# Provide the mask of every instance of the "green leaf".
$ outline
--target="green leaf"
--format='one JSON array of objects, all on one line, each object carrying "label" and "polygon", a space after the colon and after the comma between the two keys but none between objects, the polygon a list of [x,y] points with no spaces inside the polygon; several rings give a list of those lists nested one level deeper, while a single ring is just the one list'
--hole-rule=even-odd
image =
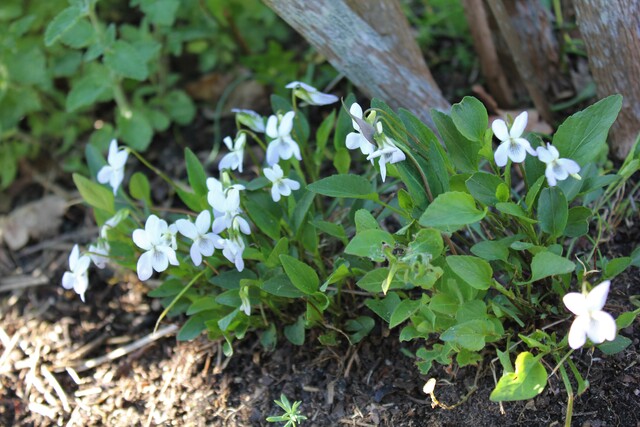
[{"label": "green leaf", "polygon": [[324,119],[318,128],[316,132],[316,147],[314,155],[314,160],[317,165],[320,165],[322,161],[325,157],[325,150],[331,130],[332,130],[336,120],[336,115],[335,110],[332,110],[330,114]]},{"label": "green leaf", "polygon": [[202,209],[202,203],[201,198],[197,195],[191,192],[186,191],[180,188],[175,188],[176,192],[183,203],[190,209],[199,213]]},{"label": "green leaf", "polygon": [[132,197],[138,200],[145,202],[149,206],[151,206],[151,200],[150,185],[148,180],[146,176],[141,172],[135,172],[132,176],[129,182],[129,191]]},{"label": "green leaf", "polygon": [[640,312],[640,309],[629,312],[625,312],[619,315],[616,319],[616,323],[617,329],[622,329],[626,328],[632,324]]},{"label": "green leaf", "polygon": [[246,205],[246,210],[252,220],[260,231],[274,240],[279,240],[280,236],[280,219],[276,214],[269,209],[269,207],[276,207],[278,206],[272,203],[269,195],[265,193],[261,194],[256,193],[247,198]]},{"label": "green leaf", "polygon": [[331,222],[318,220],[314,220],[309,223],[320,231],[344,241],[346,245],[346,233],[342,225]]},{"label": "green leaf", "polygon": [[632,343],[631,339],[621,335],[617,335],[613,341],[607,341],[597,346],[604,354],[611,355],[618,353],[629,347]]},{"label": "green leaf", "polygon": [[354,216],[354,220],[356,227],[356,233],[360,233],[366,230],[375,229],[381,229],[377,221],[369,211],[365,209],[359,209]]},{"label": "green leaf", "polygon": [[270,294],[275,295],[280,297],[291,298],[299,298],[304,296],[306,294],[297,289],[285,274],[279,274],[269,279],[262,284],[261,289]]},{"label": "green leaf", "polygon": [[604,268],[604,276],[603,278],[607,279],[611,279],[617,276],[623,272],[631,263],[631,257],[620,257],[608,261]]},{"label": "green leaf", "polygon": [[287,275],[295,287],[304,293],[310,295],[316,292],[319,286],[319,279],[315,270],[303,262],[295,258],[288,255],[283,254],[279,257]]},{"label": "green leaf", "polygon": [[622,105],[622,95],[612,95],[571,116],[560,125],[553,138],[553,144],[558,150],[561,158],[569,158],[584,166],[595,158],[605,145],[608,131],[615,120]]},{"label": "green leaf", "polygon": [[[367,272],[361,279],[356,282],[357,286],[368,292],[374,293],[378,293],[382,292],[382,284],[387,278],[389,273],[389,269],[385,267],[381,268],[377,268]],[[394,277],[390,285],[390,289],[396,289],[401,288],[405,285]]]},{"label": "green leaf", "polygon": [[167,26],[172,26],[174,22],[178,8],[180,4],[179,0],[142,0],[140,3],[140,7],[150,22],[156,25]]},{"label": "green leaf", "polygon": [[302,195],[297,201],[293,212],[292,219],[293,231],[297,234],[302,226],[306,223],[305,220],[313,203],[315,197],[315,193],[302,189],[301,191]]},{"label": "green leaf", "polygon": [[162,105],[165,111],[173,121],[181,125],[187,125],[191,123],[196,113],[196,108],[190,97],[182,90],[173,90],[162,98]]},{"label": "green leaf", "polygon": [[477,172],[470,177],[465,183],[467,188],[472,196],[480,202],[486,205],[490,205],[492,206],[501,201],[496,196],[498,189],[503,182],[500,178],[495,175],[485,172]]},{"label": "green leaf", "polygon": [[[426,177],[433,197],[435,197],[449,190],[449,177],[448,173],[449,163],[448,157],[433,131],[409,111],[401,108],[398,112],[398,114],[406,128],[408,134],[414,136],[417,140],[412,144],[408,144],[410,148],[417,144],[418,155],[417,159]],[[402,174],[402,165],[409,162],[402,162],[397,165],[398,171]],[[418,207],[426,208],[420,204],[420,199],[416,200]],[[411,192],[412,196],[416,199],[415,192]],[[425,193],[423,197],[427,197],[423,188],[421,192]],[[423,183],[418,183],[423,187]]]},{"label": "green leaf", "polygon": [[350,332],[349,336],[351,344],[355,344],[359,342],[368,335],[375,325],[375,320],[368,316],[360,316],[355,319],[350,319],[345,322],[345,328],[347,332]]},{"label": "green leaf", "polygon": [[481,147],[481,143],[470,140],[461,134],[456,127],[452,119],[445,114],[436,110],[431,110],[431,115],[456,169],[462,172],[475,173],[478,169],[478,153]]},{"label": "green leaf", "polygon": [[351,156],[348,149],[344,148],[338,148],[335,152],[333,160],[333,164],[339,174],[346,174],[349,172],[351,161]]},{"label": "green leaf", "polygon": [[83,15],[82,11],[79,7],[73,6],[65,9],[53,18],[53,19],[47,26],[44,37],[45,45],[48,47],[52,45],[66,32],[70,30]]},{"label": "green leaf", "polygon": [[206,327],[205,322],[209,320],[213,317],[214,312],[209,312],[207,313],[202,313],[195,315],[191,316],[184,324],[178,333],[177,338],[178,341],[189,341],[197,338]]},{"label": "green leaf", "polygon": [[282,237],[276,244],[265,262],[265,265],[270,268],[274,268],[280,265],[279,255],[288,253],[289,241],[286,237]]},{"label": "green leaf", "polygon": [[488,127],[488,115],[484,106],[480,101],[473,97],[465,96],[461,102],[453,105],[451,111],[451,118],[457,129],[464,137],[472,141],[483,143],[484,134]]},{"label": "green leaf", "polygon": [[81,195],[86,202],[91,206],[98,209],[102,209],[110,214],[115,214],[114,196],[112,190],[101,185],[91,181],[84,177],[78,174],[73,174],[73,180]]},{"label": "green leaf", "polygon": [[85,48],[93,44],[97,44],[95,31],[89,20],[85,19],[80,19],[67,31],[61,36],[60,41],[67,46],[76,49],[80,49]]},{"label": "green leaf", "polygon": [[444,248],[443,240],[441,234],[437,230],[429,228],[421,229],[415,236],[413,241],[409,245],[409,252],[412,254],[430,254],[434,260],[441,255]]},{"label": "green leaf", "polygon": [[147,295],[154,298],[160,298],[173,297],[179,294],[184,288],[184,284],[180,280],[176,279],[169,279],[164,282],[158,287],[148,292]]},{"label": "green leaf", "polygon": [[494,329],[492,323],[487,320],[480,320],[477,319],[465,322],[454,325],[443,332],[440,337],[442,341],[455,343],[468,350],[475,351],[480,351],[485,347],[486,341],[486,337],[494,333]]},{"label": "green leaf", "polygon": [[530,282],[532,282],[551,276],[570,273],[575,270],[575,264],[567,259],[548,251],[543,251],[536,254],[533,258],[531,264],[532,277],[531,277]]},{"label": "green leaf", "polygon": [[198,196],[204,196],[209,192],[206,184],[207,175],[202,164],[196,155],[189,148],[185,148],[185,159],[189,183],[191,187]]},{"label": "green leaf", "polygon": [[490,395],[490,400],[495,402],[504,401],[526,400],[535,397],[543,391],[547,383],[547,372],[539,357],[535,357],[529,352],[522,352],[517,356],[515,366],[515,371],[503,374],[495,388]]},{"label": "green leaf", "polygon": [[380,317],[387,322],[390,322],[391,316],[395,309],[401,302],[400,298],[397,293],[393,292],[389,292],[385,298],[381,299],[369,299],[365,301],[365,305]]},{"label": "green leaf", "polygon": [[344,250],[345,253],[363,257],[367,257],[377,262],[381,262],[385,260],[383,249],[384,244],[392,245],[396,242],[391,234],[383,230],[369,229],[356,234]]},{"label": "green leaf", "polygon": [[446,257],[447,263],[453,272],[465,282],[473,288],[481,290],[486,290],[491,286],[493,279],[493,272],[489,263],[482,259],[474,256],[460,255],[453,255]]},{"label": "green leaf", "polygon": [[284,334],[287,339],[293,344],[299,346],[303,345],[305,340],[305,335],[304,316],[300,316],[295,323],[291,325],[285,326],[284,330]]},{"label": "green leaf", "polygon": [[528,214],[524,210],[521,206],[511,202],[502,202],[496,204],[496,209],[501,212],[508,215],[516,217],[529,224],[533,224],[537,222],[535,219],[530,218]]},{"label": "green leaf", "polygon": [[359,175],[345,174],[333,175],[310,184],[306,187],[309,191],[326,196],[340,198],[350,198],[376,200],[378,199],[378,194],[372,190],[371,181]]},{"label": "green leaf", "polygon": [[391,329],[397,326],[402,323],[406,320],[418,310],[422,304],[422,300],[418,300],[405,299],[401,303],[397,305],[390,318],[389,327]]},{"label": "green leaf", "polygon": [[73,86],[66,99],[66,112],[72,112],[82,107],[89,106],[95,103],[97,99],[104,95],[110,87],[109,82],[105,77],[95,73],[91,73],[77,81]]},{"label": "green leaf", "polygon": [[134,46],[123,40],[117,40],[105,53],[103,58],[104,64],[117,74],[127,78],[141,81],[147,79],[149,73],[146,62],[142,60],[141,56]]},{"label": "green leaf", "polygon": [[459,303],[459,300],[453,296],[446,293],[438,293],[433,296],[429,304],[429,308],[433,311],[439,313],[451,316],[455,315],[457,311]]},{"label": "green leaf", "polygon": [[488,240],[482,241],[472,246],[471,251],[473,254],[488,261],[500,260],[508,263],[509,249],[510,242],[506,242],[502,239],[500,240]]},{"label": "green leaf", "polygon": [[138,151],[145,151],[151,142],[153,135],[153,130],[147,118],[141,110],[134,109],[127,116],[120,111],[116,117],[116,122],[120,138],[132,148]]},{"label": "green leaf", "polygon": [[587,234],[589,229],[589,220],[592,214],[591,209],[581,206],[569,208],[567,224],[562,234],[568,237],[579,237]]},{"label": "green leaf", "polygon": [[454,232],[462,228],[466,225],[480,221],[486,215],[487,209],[481,210],[476,208],[475,201],[471,195],[460,192],[448,192],[440,195],[428,206],[424,213],[420,218],[419,223],[426,227],[433,227],[442,231],[449,232]]},{"label": "green leaf", "polygon": [[568,219],[568,205],[565,197],[561,190],[554,187],[549,188],[545,188],[540,195],[538,203],[538,218],[540,222],[540,229],[553,237],[557,237],[561,235],[565,229]]},{"label": "green leaf", "polygon": [[186,313],[189,316],[205,311],[208,311],[220,308],[221,306],[216,302],[214,297],[210,296],[206,296],[198,299],[193,302],[189,307]]}]

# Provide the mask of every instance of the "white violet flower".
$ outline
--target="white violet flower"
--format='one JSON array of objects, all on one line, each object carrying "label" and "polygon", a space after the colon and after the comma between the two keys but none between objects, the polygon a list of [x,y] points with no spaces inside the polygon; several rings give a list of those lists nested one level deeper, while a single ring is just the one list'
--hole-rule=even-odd
[{"label": "white violet flower", "polygon": [[369,154],[366,160],[372,160],[379,157],[379,164],[382,181],[384,182],[386,178],[386,163],[393,164],[405,160],[406,156],[395,144],[392,139],[383,134],[382,124],[378,121],[376,124],[378,140],[380,145],[379,149]]},{"label": "white violet flower", "polygon": [[271,191],[271,195],[274,202],[278,202],[282,196],[289,196],[293,190],[297,190],[300,188],[300,184],[296,181],[288,178],[284,178],[283,171],[281,167],[276,163],[272,168],[264,168],[263,170],[264,174],[273,184]]},{"label": "white violet flower", "polygon": [[103,225],[100,230],[99,234],[101,239],[107,239],[107,234],[110,229],[115,228],[123,220],[128,217],[129,213],[129,209],[120,209],[115,215],[107,220]]},{"label": "white violet flower", "polygon": [[196,267],[201,264],[203,256],[208,257],[213,255],[215,243],[221,238],[219,236],[209,231],[211,224],[211,215],[209,211],[205,210],[200,213],[195,220],[195,224],[188,220],[184,219],[177,220],[176,223],[179,232],[189,239],[194,240],[190,250],[190,256]]},{"label": "white violet flower", "polygon": [[533,156],[536,156],[536,153],[526,139],[521,137],[527,125],[528,115],[526,111],[520,114],[516,117],[510,130],[507,127],[505,121],[501,119],[497,119],[493,121],[492,126],[493,134],[502,142],[495,151],[494,158],[497,166],[502,167],[507,164],[509,158],[515,163],[520,163],[524,161],[527,152]]},{"label": "white violet flower", "polygon": [[142,249],[146,251],[140,257],[137,264],[137,271],[139,279],[143,281],[151,277],[153,270],[160,272],[167,270],[169,264],[174,265],[179,264],[174,250],[164,236],[169,229],[167,222],[159,218],[155,215],[150,215],[146,222],[144,229],[138,229],[134,230],[132,237],[135,244]]},{"label": "white violet flower", "polygon": [[91,260],[98,268],[103,269],[106,265],[108,261],[108,257],[110,249],[109,243],[103,239],[99,239],[97,243],[89,245],[88,249],[89,251],[89,256]]},{"label": "white violet flower", "polygon": [[103,184],[109,183],[113,190],[114,195],[115,195],[124,178],[124,167],[128,157],[129,151],[125,148],[118,150],[117,140],[113,139],[110,144],[108,156],[108,165],[103,166],[97,174],[97,181]]},{"label": "white violet flower", "polygon": [[223,141],[224,143],[230,151],[229,153],[225,154],[220,161],[218,166],[219,170],[229,169],[232,170],[238,170],[241,174],[243,171],[243,158],[246,141],[246,134],[241,132],[234,142],[229,136],[225,137]]},{"label": "white violet flower", "polygon": [[244,262],[242,256],[245,246],[243,239],[240,235],[234,235],[226,239],[219,239],[216,243],[216,247],[223,250],[223,254],[230,262],[234,263],[235,267],[239,272],[243,271],[244,267]]},{"label": "white violet flower", "polygon": [[263,117],[256,112],[252,110],[244,109],[235,109],[235,108],[230,111],[236,114],[236,118],[238,122],[246,126],[255,132],[265,133],[265,121]]},{"label": "white violet flower", "polygon": [[268,119],[266,129],[266,135],[273,139],[268,145],[266,153],[266,160],[269,166],[276,164],[280,159],[289,160],[292,156],[299,160],[302,160],[299,145],[291,138],[291,133],[293,129],[293,121],[295,114],[292,110],[281,116],[271,115]]},{"label": "white violet flower", "polygon": [[242,311],[248,316],[250,316],[251,312],[251,305],[249,297],[249,287],[247,286],[242,286],[239,291],[239,295],[241,300],[241,306],[239,307],[240,311]]},{"label": "white violet flower", "polygon": [[232,222],[234,217],[242,212],[240,208],[240,194],[238,189],[234,188],[230,188],[225,192],[214,193],[210,192],[208,196],[208,201],[214,210],[214,219],[212,227],[212,231],[217,234],[232,226]]},{"label": "white violet flower", "polygon": [[574,160],[563,158],[559,158],[559,153],[557,149],[549,143],[547,143],[547,148],[543,147],[537,147],[536,149],[539,159],[546,164],[545,176],[546,176],[549,186],[555,186],[559,180],[560,181],[565,180],[570,175],[576,179],[580,180],[581,178],[578,174],[580,167]]},{"label": "white violet flower", "polygon": [[581,348],[586,342],[587,337],[595,344],[600,344],[606,340],[611,341],[615,339],[617,328],[614,318],[608,313],[602,310],[605,304],[611,282],[607,280],[594,287],[590,292],[577,293],[575,292],[569,293],[564,296],[563,301],[566,307],[577,316],[573,322],[569,332],[568,339],[569,346],[573,349]]},{"label": "white violet flower", "polygon": [[334,95],[321,92],[318,89],[303,82],[294,81],[284,86],[288,89],[293,89],[293,95],[312,105],[318,105],[318,106],[331,104],[337,102],[339,98]]},{"label": "white violet flower", "polygon": [[172,248],[173,250],[177,250],[178,247],[177,242],[177,238],[178,228],[176,224],[170,224],[167,228],[162,235],[162,239],[164,240],[165,244]]},{"label": "white violet flower", "polygon": [[[352,150],[359,149],[365,155],[369,155],[375,151],[376,146],[367,139],[362,133],[360,125],[352,118],[352,125],[355,131],[348,134],[346,138],[346,147]],[[358,103],[353,103],[351,106],[349,111],[351,115],[361,119],[363,118],[363,111],[361,107]]]},{"label": "white violet flower", "polygon": [[91,261],[88,255],[84,255],[80,256],[77,243],[73,248],[68,259],[70,271],[65,271],[62,278],[62,286],[66,289],[73,289],[80,297],[83,302],[85,302],[85,293],[88,287],[88,269]]}]

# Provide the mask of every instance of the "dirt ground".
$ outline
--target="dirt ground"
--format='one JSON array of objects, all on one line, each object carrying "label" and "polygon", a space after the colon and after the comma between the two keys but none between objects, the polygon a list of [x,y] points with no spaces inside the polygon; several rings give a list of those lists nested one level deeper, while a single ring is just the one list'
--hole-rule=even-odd
[{"label": "dirt ground", "polygon": [[[453,405],[474,389],[466,402],[451,410],[432,408],[430,398],[421,391],[427,378],[419,375],[394,331],[374,329],[369,337],[355,347],[322,347],[315,338],[315,331],[308,332],[307,344],[298,348],[282,340],[276,352],[265,352],[254,333],[235,345],[232,358],[223,356],[220,343],[209,341],[203,336],[189,343],[176,343],[174,324],[166,321],[159,327],[157,340],[151,333],[161,309],[157,303],[144,295],[147,290],[133,275],[110,271],[92,271],[92,286],[84,305],[74,293],[65,292],[59,284],[71,243],[57,236],[46,250],[27,256],[34,263],[49,266],[34,275],[5,274],[0,283],[0,424],[27,426],[67,425],[72,426],[205,426],[248,426],[271,425],[264,419],[279,412],[273,401],[283,392],[292,400],[302,400],[301,412],[310,419],[302,425],[315,426],[563,426],[567,399],[560,377],[553,376],[543,394],[527,402],[497,404],[488,400],[500,368],[487,362],[482,366],[459,369],[437,367],[431,374],[438,379],[435,396],[443,403]],[[618,355],[607,356],[597,350],[576,351],[573,359],[592,386],[575,401],[573,426],[640,426],[640,339],[638,321],[621,332],[634,343]],[[629,295],[640,295],[640,278],[633,268],[614,281],[607,308],[616,313],[630,308]],[[637,239],[637,228],[618,233],[618,241],[610,244],[619,252],[629,251]],[[170,319],[180,326],[183,318]],[[51,278],[43,283],[38,274]]]}]

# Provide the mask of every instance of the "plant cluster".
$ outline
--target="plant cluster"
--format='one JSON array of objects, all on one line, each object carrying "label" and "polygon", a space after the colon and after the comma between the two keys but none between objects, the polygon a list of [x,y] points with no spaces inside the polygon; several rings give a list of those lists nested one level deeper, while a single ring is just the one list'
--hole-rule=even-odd
[{"label": "plant cluster", "polygon": [[[230,356],[233,340],[260,329],[263,347],[272,349],[280,338],[276,325],[284,323],[283,336],[297,346],[305,343],[307,328],[321,328],[321,344],[357,343],[373,330],[375,318],[347,313],[341,303],[347,295],[365,295],[364,304],[391,328],[401,327],[400,340],[421,344],[414,356],[420,372],[428,375],[433,364],[466,366],[480,363],[490,350],[496,354],[504,372],[490,398],[499,401],[530,399],[543,391],[549,375],[559,372],[572,400],[571,374],[582,393],[588,386],[569,355],[589,343],[609,354],[623,350],[631,341],[616,332],[632,323],[640,309],[613,318],[605,309],[606,298],[616,276],[638,260],[638,255],[607,260],[597,249],[598,240],[588,233],[593,222],[600,231],[608,219],[601,214],[603,205],[615,211],[613,196],[640,167],[636,147],[617,172],[602,173],[595,164],[605,147],[606,135],[620,108],[621,96],[611,96],[566,119],[549,142],[525,132],[527,113],[520,114],[510,124],[498,118],[489,127],[487,111],[479,101],[468,96],[446,113],[433,110],[431,114],[442,140],[408,110],[394,111],[375,98],[365,112],[350,94],[339,111],[326,114],[313,136],[305,112],[338,100],[301,82],[292,82],[290,100],[272,96],[273,116],[263,117],[252,111],[237,110],[238,133],[224,141],[229,151],[218,163],[219,178],[211,177],[189,148],[185,152],[189,186],[165,176],[131,147],[119,148],[113,140],[108,164],[95,174],[109,189],[77,174],[73,178],[102,228],[98,242],[81,257],[75,247],[63,285],[85,295],[87,257],[107,259],[136,271],[141,281],[158,272],[163,283],[149,294],[162,300],[165,315],[186,314],[188,318],[177,338],[190,340],[205,330],[211,339],[225,339],[224,351]],[[128,152],[164,179],[190,210],[168,213],[153,207],[147,176],[137,171],[129,180],[128,195],[120,185]],[[349,150],[363,153],[367,161],[353,164]],[[245,153],[249,153],[251,172],[243,172]],[[385,224],[387,218],[399,224],[391,231]],[[254,143],[262,150],[245,148]],[[326,176],[333,167],[338,174]]]}]

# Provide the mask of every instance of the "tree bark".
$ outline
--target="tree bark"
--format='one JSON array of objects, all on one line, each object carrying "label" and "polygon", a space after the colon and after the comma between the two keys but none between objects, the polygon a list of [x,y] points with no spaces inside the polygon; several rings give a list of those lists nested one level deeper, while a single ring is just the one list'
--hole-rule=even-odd
[{"label": "tree bark", "polygon": [[486,83],[491,94],[502,108],[509,107],[514,103],[512,91],[503,68],[500,63],[492,35],[487,14],[482,0],[462,0],[465,14],[473,40],[475,50],[478,56],[482,73],[486,79]]},{"label": "tree bark", "polygon": [[537,79],[531,61],[519,39],[518,33],[511,22],[510,16],[502,0],[487,0],[487,1],[517,68],[519,74],[537,110],[542,118],[549,123],[552,123],[552,116],[550,108],[543,89]]},{"label": "tree bark", "polygon": [[603,97],[617,93],[623,94],[623,106],[618,118],[612,127],[610,145],[614,156],[619,159],[624,158],[629,152],[640,130],[640,0],[584,0],[574,2],[579,28],[582,34],[587,50],[590,68],[596,84],[598,96]]},{"label": "tree bark", "polygon": [[443,97],[428,68],[397,0],[262,0],[267,5],[303,36],[334,66],[370,97],[379,97],[394,108],[403,107],[410,110],[431,127],[435,128],[429,114],[429,109],[449,110],[450,105]]}]

